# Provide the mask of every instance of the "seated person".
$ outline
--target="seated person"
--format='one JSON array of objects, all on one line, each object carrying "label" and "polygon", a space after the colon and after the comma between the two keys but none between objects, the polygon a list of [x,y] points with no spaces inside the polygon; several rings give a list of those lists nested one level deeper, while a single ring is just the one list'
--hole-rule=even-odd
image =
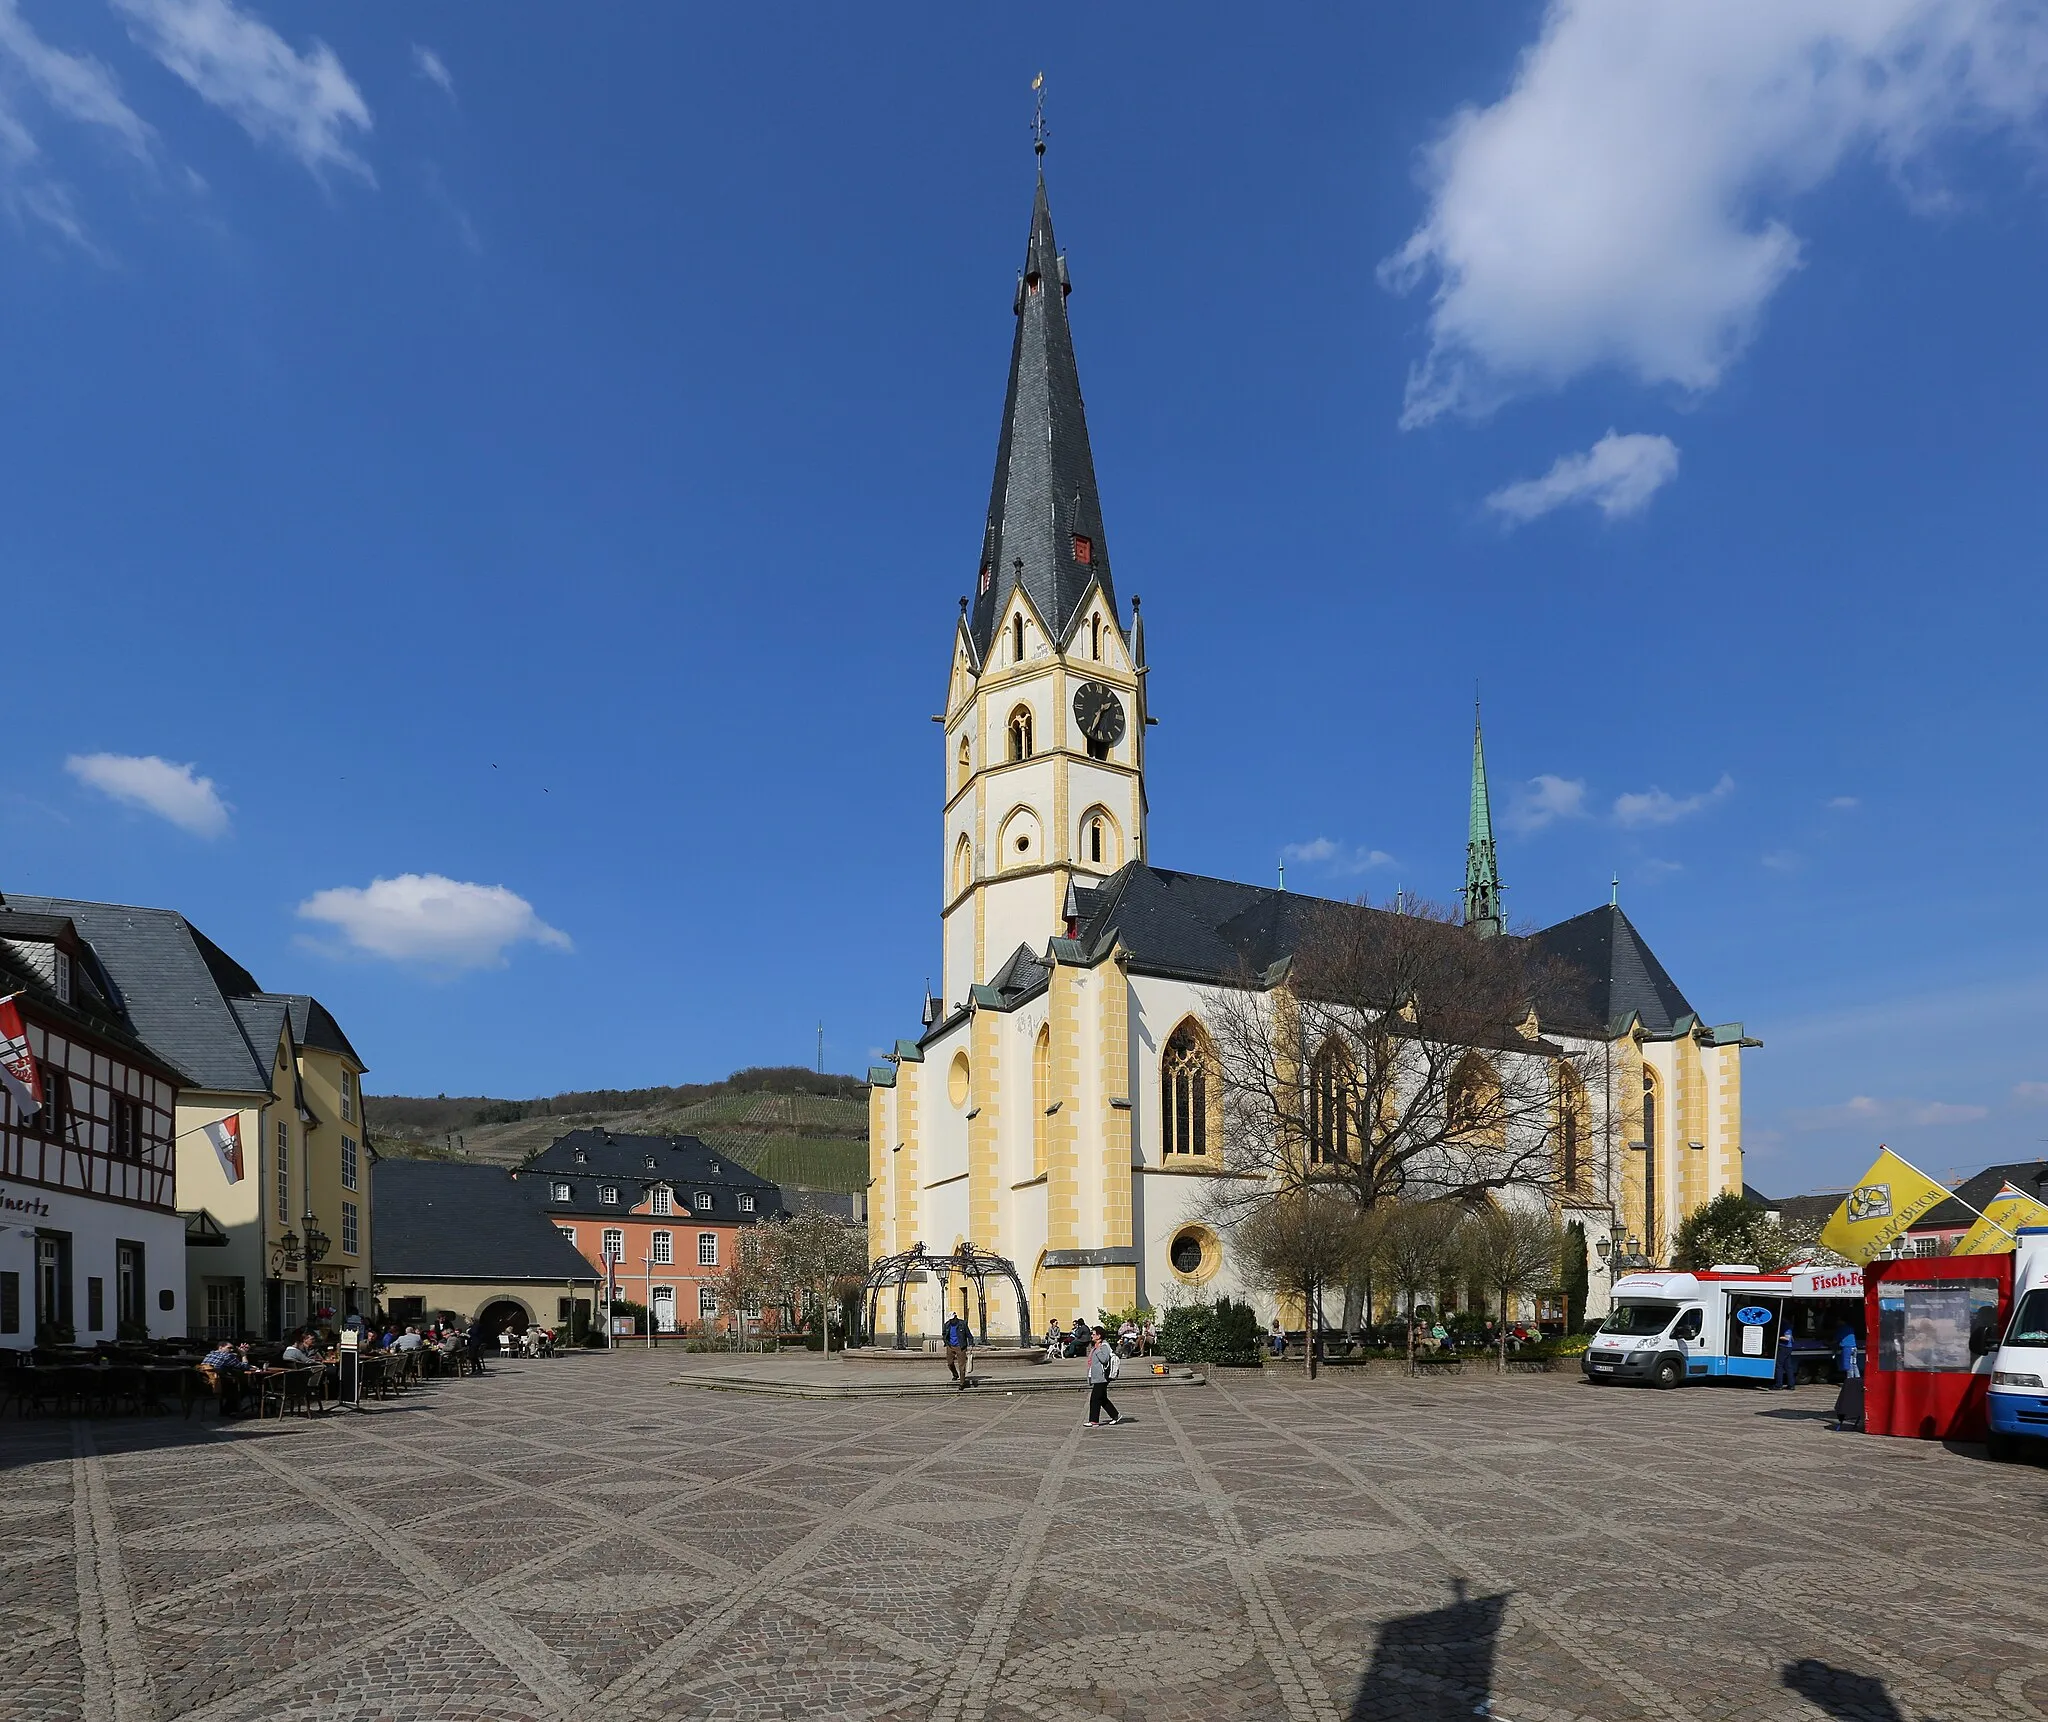
[{"label": "seated person", "polygon": [[283,1352],[283,1362],[295,1366],[306,1366],[317,1365],[323,1361],[313,1334],[308,1332],[299,1335]]},{"label": "seated person", "polygon": [[218,1384],[222,1414],[232,1414],[239,1410],[242,1396],[241,1375],[250,1367],[242,1350],[227,1342],[221,1342],[202,1359],[201,1367],[213,1374]]},{"label": "seated person", "polygon": [[403,1352],[416,1351],[422,1347],[422,1337],[417,1327],[408,1327],[404,1333],[397,1336],[393,1341],[393,1349]]},{"label": "seated person", "polygon": [[1087,1355],[1092,1345],[1092,1336],[1088,1327],[1081,1317],[1077,1316],[1073,1322],[1066,1341],[1066,1355],[1070,1357],[1081,1357]]}]

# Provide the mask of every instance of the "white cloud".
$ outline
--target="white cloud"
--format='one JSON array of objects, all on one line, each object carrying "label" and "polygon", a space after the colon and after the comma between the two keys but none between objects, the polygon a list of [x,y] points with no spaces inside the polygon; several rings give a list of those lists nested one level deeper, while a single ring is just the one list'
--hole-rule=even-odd
[{"label": "white cloud", "polygon": [[211,838],[224,834],[229,825],[229,810],[210,778],[196,776],[193,764],[174,764],[159,757],[98,753],[66,757],[65,768],[74,778],[120,802],[152,812],[196,836]]},{"label": "white cloud", "polygon": [[2048,1082],[2032,1081],[2023,1081],[2012,1085],[2012,1095],[2015,1102],[2027,1106],[2037,1106],[2048,1105]]},{"label": "white cloud", "polygon": [[374,182],[372,170],[351,145],[373,125],[369,107],[332,50],[315,38],[301,55],[265,22],[237,9],[232,0],[111,0],[129,19],[133,38],[206,101],[230,116],[256,141],[277,146],[314,172],[340,167]]},{"label": "white cloud", "polygon": [[453,79],[445,64],[437,53],[431,48],[416,43],[411,46],[415,74],[434,84],[452,99],[455,95]]},{"label": "white cloud", "polygon": [[1824,805],[1830,811],[1853,811],[1861,805],[1858,797],[1847,795],[1831,797]]},{"label": "white cloud", "polygon": [[1639,433],[1619,434],[1611,429],[1585,452],[1560,456],[1544,476],[1507,485],[1486,498],[1486,506],[1514,524],[1526,523],[1571,503],[1587,503],[1595,506],[1611,520],[1641,512],[1657,490],[1677,476],[1679,448],[1665,436]]},{"label": "white cloud", "polygon": [[1787,850],[1767,852],[1760,857],[1760,864],[1767,869],[1778,873],[1789,874],[1799,872],[1804,867],[1804,859],[1798,852]]},{"label": "white cloud", "polygon": [[1517,834],[1528,834],[1542,829],[1560,819],[1586,817],[1585,801],[1587,786],[1583,779],[1566,779],[1550,774],[1541,774],[1513,788],[1504,822]]},{"label": "white cloud", "polygon": [[338,887],[317,892],[297,907],[300,918],[335,926],[358,951],[393,960],[414,961],[456,969],[504,966],[508,947],[527,941],[562,950],[573,948],[567,935],[540,920],[529,903],[507,887],[455,881],[437,874],[409,874],[376,879],[366,888]]},{"label": "white cloud", "polygon": [[1646,791],[1622,794],[1614,802],[1613,817],[1617,824],[1631,829],[1671,824],[1700,812],[1731,795],[1735,787],[1733,778],[1725,772],[1711,789],[1684,797],[1676,797],[1656,786]]},{"label": "white cloud", "polygon": [[10,74],[0,80],[0,202],[16,215],[38,220],[77,244],[91,248],[68,186],[49,169],[43,150],[22,109],[22,96],[59,117],[107,131],[138,159],[149,158],[152,130],[125,102],[113,73],[99,60],[53,48],[20,14],[14,0],[0,0],[0,70]]},{"label": "white cloud", "polygon": [[1349,845],[1320,836],[1305,843],[1291,843],[1283,846],[1281,853],[1284,860],[1302,864],[1316,870],[1338,875],[1356,875],[1394,864],[1395,858],[1385,851]]},{"label": "white cloud", "polygon": [[1683,863],[1656,858],[1646,858],[1636,864],[1633,870],[1635,878],[1653,883],[1685,870]]},{"label": "white cloud", "polygon": [[1988,1116],[1987,1106],[1901,1098],[1883,1099],[1860,1094],[1835,1105],[1793,1110],[1788,1116],[1794,1128],[1806,1132],[1854,1126],[1877,1128],[1899,1125],[1936,1126],[1976,1122]]},{"label": "white cloud", "polygon": [[1925,165],[1932,146],[1955,131],[2025,126],[2048,97],[2048,40],[2036,5],[1993,0],[1665,0],[1649,5],[1553,0],[1505,95],[1489,106],[1461,108],[1423,160],[1429,206],[1418,228],[1382,268],[1382,281],[1399,291],[1430,284],[1429,353],[1410,373],[1403,423],[1422,424],[1450,411],[1483,412],[1515,393],[1556,386],[1587,370],[1608,365],[1644,383],[1710,390],[1748,343],[1767,299],[1801,261],[1801,242],[1784,220],[1792,199],[1824,183],[1852,153],[1871,153],[1901,178]]}]

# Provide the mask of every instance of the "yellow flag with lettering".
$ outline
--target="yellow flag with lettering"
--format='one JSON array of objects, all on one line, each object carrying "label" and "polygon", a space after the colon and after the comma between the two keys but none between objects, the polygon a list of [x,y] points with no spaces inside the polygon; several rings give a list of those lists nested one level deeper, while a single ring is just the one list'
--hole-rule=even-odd
[{"label": "yellow flag with lettering", "polygon": [[1980,1217],[1951,1253],[1959,1255],[1994,1254],[2012,1251],[2016,1246],[2016,1234],[2021,1226],[2048,1226],[2048,1208],[2007,1182],[1986,1205]]},{"label": "yellow flag with lettering", "polygon": [[1852,1189],[1821,1231],[1821,1244],[1854,1262],[1866,1265],[1906,1232],[1910,1225],[1952,1195],[1951,1191],[1885,1148],[1881,1148],[1878,1158],[1861,1182]]}]

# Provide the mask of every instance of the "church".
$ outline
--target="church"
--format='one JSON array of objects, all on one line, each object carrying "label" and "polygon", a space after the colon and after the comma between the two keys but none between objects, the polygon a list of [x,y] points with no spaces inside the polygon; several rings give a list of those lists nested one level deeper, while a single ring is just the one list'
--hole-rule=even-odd
[{"label": "church", "polygon": [[[1116,594],[1068,313],[1071,284],[1040,176],[1013,307],[1015,330],[990,502],[971,597],[960,600],[943,714],[942,988],[924,1003],[922,1031],[870,1072],[870,1255],[951,1254],[966,1243],[1014,1262],[1036,1332],[1050,1320],[1248,1292],[1200,1195],[1221,1164],[1213,1026],[1221,990],[1284,971],[1304,896],[1155,866],[1147,839],[1148,664],[1139,601]],[[1738,1023],[1707,1026],[1613,901],[1529,936],[1584,979],[1570,1017],[1541,1027],[1589,1068],[1584,1165],[1546,1199],[1615,1262],[1657,1256],[1686,1212],[1742,1183],[1740,1055],[1750,1041]],[[1505,936],[1482,744],[1475,726],[1463,937]],[[912,1274],[904,1330],[931,1335],[943,1321],[941,1277]],[[988,1281],[987,1334],[1016,1333],[1018,1312],[1007,1282]],[[1591,1311],[1602,1310],[1608,1278],[1593,1261]]]}]

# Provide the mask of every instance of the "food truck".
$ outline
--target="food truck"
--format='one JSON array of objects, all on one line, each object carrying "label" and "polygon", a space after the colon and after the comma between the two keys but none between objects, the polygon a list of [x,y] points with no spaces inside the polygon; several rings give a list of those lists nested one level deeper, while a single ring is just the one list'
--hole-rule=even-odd
[{"label": "food truck", "polygon": [[1640,1382],[1671,1389],[1688,1380],[1732,1379],[1768,1384],[1776,1371],[1780,1333],[1789,1328],[1796,1371],[1805,1378],[1831,1377],[1842,1327],[1847,1326],[1861,1338],[1864,1331],[1864,1276],[1858,1267],[1798,1267],[1774,1274],[1733,1263],[1698,1272],[1638,1272],[1621,1277],[1613,1288],[1613,1307],[1582,1359],[1582,1372],[1591,1383]]},{"label": "food truck", "polygon": [[1986,1400],[1988,1452],[1993,1460],[2004,1460],[2048,1449],[2048,1227],[2020,1227],[2013,1259],[2013,1312],[1992,1360]]}]

